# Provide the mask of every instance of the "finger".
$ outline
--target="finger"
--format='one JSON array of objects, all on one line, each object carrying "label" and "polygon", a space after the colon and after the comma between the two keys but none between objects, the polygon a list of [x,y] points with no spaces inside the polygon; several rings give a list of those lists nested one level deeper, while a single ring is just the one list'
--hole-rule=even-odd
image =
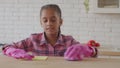
[{"label": "finger", "polygon": [[28,55],[28,54],[24,56],[24,59],[27,60],[32,60],[33,57],[34,59],[34,56],[32,55]]},{"label": "finger", "polygon": [[64,56],[67,56],[69,53],[73,48],[74,47],[69,47],[68,49],[67,47],[66,53],[65,51]]},{"label": "finger", "polygon": [[79,59],[77,55],[79,54],[78,48],[73,48],[66,57],[67,60],[78,60]]}]

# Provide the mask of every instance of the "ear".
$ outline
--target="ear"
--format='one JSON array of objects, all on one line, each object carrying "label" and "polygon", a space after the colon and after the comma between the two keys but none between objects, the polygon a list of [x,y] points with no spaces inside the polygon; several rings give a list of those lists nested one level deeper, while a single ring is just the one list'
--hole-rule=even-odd
[{"label": "ear", "polygon": [[43,27],[42,22],[40,19],[40,23],[41,27]]},{"label": "ear", "polygon": [[63,23],[63,19],[61,17],[60,22],[60,27]]}]

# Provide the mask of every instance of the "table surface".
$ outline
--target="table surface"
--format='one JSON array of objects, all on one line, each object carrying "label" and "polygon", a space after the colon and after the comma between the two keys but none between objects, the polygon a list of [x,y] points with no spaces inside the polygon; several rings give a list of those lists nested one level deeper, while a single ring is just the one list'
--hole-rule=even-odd
[{"label": "table surface", "polygon": [[9,57],[2,55],[0,55],[0,68],[10,68],[8,67],[13,68],[120,68],[120,58],[87,58],[81,61],[69,61],[63,59],[65,58],[61,57],[48,57],[48,58],[47,60],[31,61],[19,60]]}]

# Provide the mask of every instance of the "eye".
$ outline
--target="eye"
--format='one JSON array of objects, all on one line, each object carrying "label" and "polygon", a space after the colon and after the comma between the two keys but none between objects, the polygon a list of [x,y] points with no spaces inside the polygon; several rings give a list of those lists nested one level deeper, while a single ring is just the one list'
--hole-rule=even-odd
[{"label": "eye", "polygon": [[56,20],[54,19],[52,19],[51,22],[56,22]]},{"label": "eye", "polygon": [[56,18],[51,18],[51,22],[54,22],[52,23],[56,22]]},{"label": "eye", "polygon": [[46,23],[47,21],[47,19],[43,19],[43,22]]}]

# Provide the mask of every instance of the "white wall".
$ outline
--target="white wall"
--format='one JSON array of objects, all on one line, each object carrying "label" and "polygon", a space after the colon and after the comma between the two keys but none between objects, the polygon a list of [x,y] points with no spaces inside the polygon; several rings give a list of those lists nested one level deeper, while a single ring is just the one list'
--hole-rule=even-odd
[{"label": "white wall", "polygon": [[93,13],[94,6],[92,4],[94,0],[90,0],[90,10],[88,14],[86,12],[83,3],[84,0],[0,0],[0,43],[9,43],[14,41],[15,42],[23,39],[27,37],[32,33],[36,33],[41,32],[43,31],[39,23],[39,13],[40,7],[46,4],[50,3],[54,3],[60,5],[61,8],[63,13],[63,18],[64,22],[62,28],[62,33],[68,35],[72,35],[74,38],[82,43],[84,43],[91,39],[93,39],[99,42],[104,46],[112,46],[116,47],[116,46],[120,48],[119,41],[120,43],[120,14],[97,14]]}]

